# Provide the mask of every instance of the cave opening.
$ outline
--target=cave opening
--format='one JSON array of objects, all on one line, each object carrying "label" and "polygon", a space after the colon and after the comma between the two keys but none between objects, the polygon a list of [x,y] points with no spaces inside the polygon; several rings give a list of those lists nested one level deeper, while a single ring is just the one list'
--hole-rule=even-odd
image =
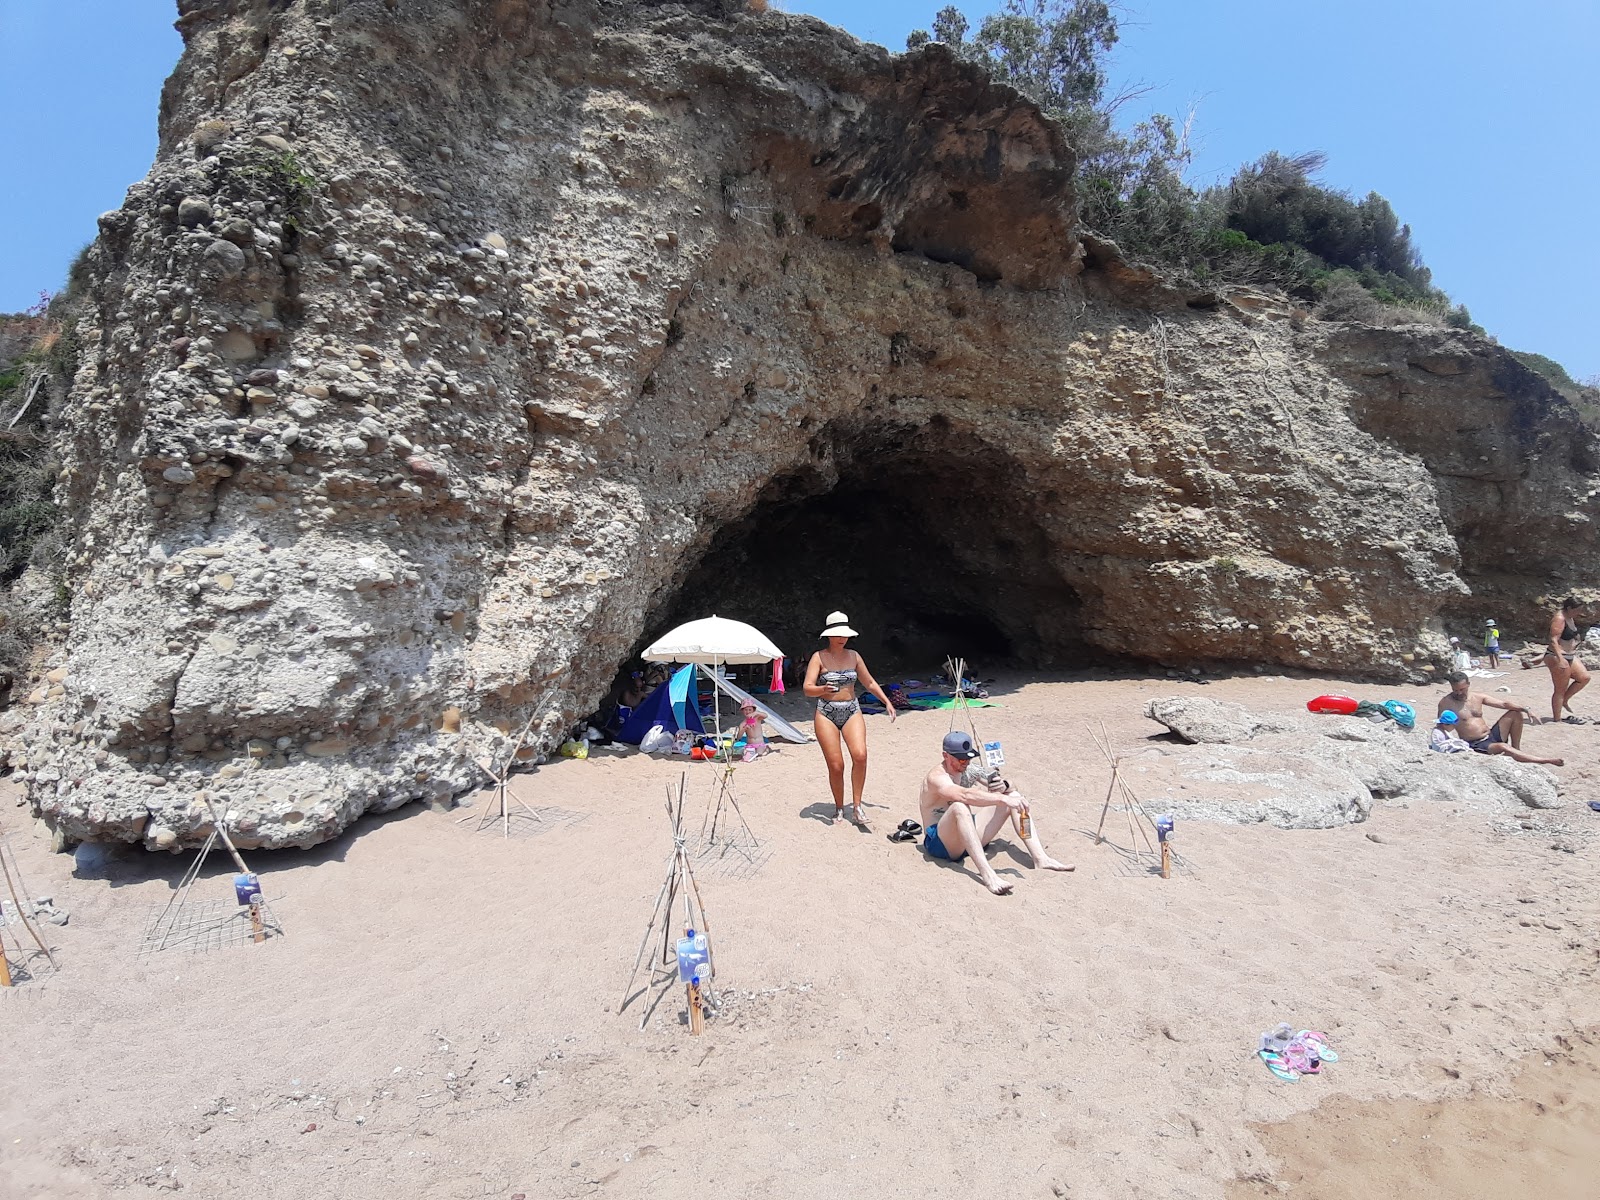
[{"label": "cave opening", "polygon": [[641,645],[680,622],[714,614],[753,623],[803,666],[830,611],[843,610],[861,635],[852,642],[879,676],[932,673],[948,655],[964,656],[978,672],[995,668],[1068,669],[1099,660],[1081,638],[1081,598],[1061,572],[1062,553],[1047,531],[1056,497],[1033,488],[1022,465],[1003,448],[937,417],[920,425],[834,423],[812,438],[808,463],[770,481],[746,515],[717,531],[701,557],[654,604]]}]

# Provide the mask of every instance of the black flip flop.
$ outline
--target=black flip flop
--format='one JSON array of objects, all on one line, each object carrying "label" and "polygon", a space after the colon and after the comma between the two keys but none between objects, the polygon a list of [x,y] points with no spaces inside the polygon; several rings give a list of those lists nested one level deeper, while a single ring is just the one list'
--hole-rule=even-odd
[{"label": "black flip flop", "polygon": [[901,822],[897,829],[887,835],[888,839],[894,842],[914,841],[922,832],[922,826],[913,820],[907,819]]}]

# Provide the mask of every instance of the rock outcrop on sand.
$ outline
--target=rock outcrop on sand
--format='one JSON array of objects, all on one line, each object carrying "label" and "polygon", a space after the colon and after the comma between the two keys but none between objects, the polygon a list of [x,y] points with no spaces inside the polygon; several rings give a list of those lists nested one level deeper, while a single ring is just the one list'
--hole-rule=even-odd
[{"label": "rock outcrop on sand", "polygon": [[794,653],[806,649],[820,615],[842,604],[893,654],[943,648],[1046,665],[1118,657],[1168,665],[1245,660],[1403,677],[1440,652],[1439,613],[1481,590],[1507,625],[1536,547],[1559,545],[1563,564],[1595,563],[1593,443],[1565,402],[1498,348],[1462,332],[1324,325],[1277,295],[1179,290],[1075,227],[1071,152],[1033,106],[936,47],[897,57],[805,17],[711,3],[180,0],[187,50],[163,97],[160,153],[150,175],[100,220],[76,386],[61,434],[61,497],[74,525],[71,641],[15,757],[35,805],[65,836],[191,845],[206,829],[203,789],[236,812],[242,845],[313,845],[367,812],[461,792],[529,717],[540,750],[598,701],[627,652],[672,617],[719,612],[753,619]]},{"label": "rock outcrop on sand", "polygon": [[1243,708],[1192,697],[1170,697],[1149,701],[1145,714],[1185,740],[1180,744],[1153,746],[1127,758],[1122,766],[1139,797],[1151,811],[1171,812],[1180,817],[1241,823],[1266,822],[1286,829],[1325,828],[1366,820],[1375,803],[1446,802],[1464,808],[1503,813],[1558,807],[1557,782],[1548,768],[1477,753],[1446,754],[1430,750],[1425,729],[1404,730],[1386,720],[1378,724],[1361,717],[1256,715]]}]

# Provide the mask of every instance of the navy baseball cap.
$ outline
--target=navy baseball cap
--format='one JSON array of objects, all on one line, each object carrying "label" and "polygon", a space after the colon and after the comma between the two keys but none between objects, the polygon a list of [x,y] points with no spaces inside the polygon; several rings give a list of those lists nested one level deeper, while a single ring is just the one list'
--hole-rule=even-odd
[{"label": "navy baseball cap", "polygon": [[970,735],[962,731],[952,731],[943,738],[943,751],[958,759],[969,760],[977,758],[979,753]]}]

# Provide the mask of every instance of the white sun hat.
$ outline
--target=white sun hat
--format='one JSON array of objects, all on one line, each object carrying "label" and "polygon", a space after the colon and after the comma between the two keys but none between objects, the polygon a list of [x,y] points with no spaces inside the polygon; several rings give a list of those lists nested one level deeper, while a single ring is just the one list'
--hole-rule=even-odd
[{"label": "white sun hat", "polygon": [[855,630],[849,627],[847,615],[841,611],[834,611],[826,617],[827,626],[822,632],[820,636],[825,637],[854,637],[859,636]]}]

